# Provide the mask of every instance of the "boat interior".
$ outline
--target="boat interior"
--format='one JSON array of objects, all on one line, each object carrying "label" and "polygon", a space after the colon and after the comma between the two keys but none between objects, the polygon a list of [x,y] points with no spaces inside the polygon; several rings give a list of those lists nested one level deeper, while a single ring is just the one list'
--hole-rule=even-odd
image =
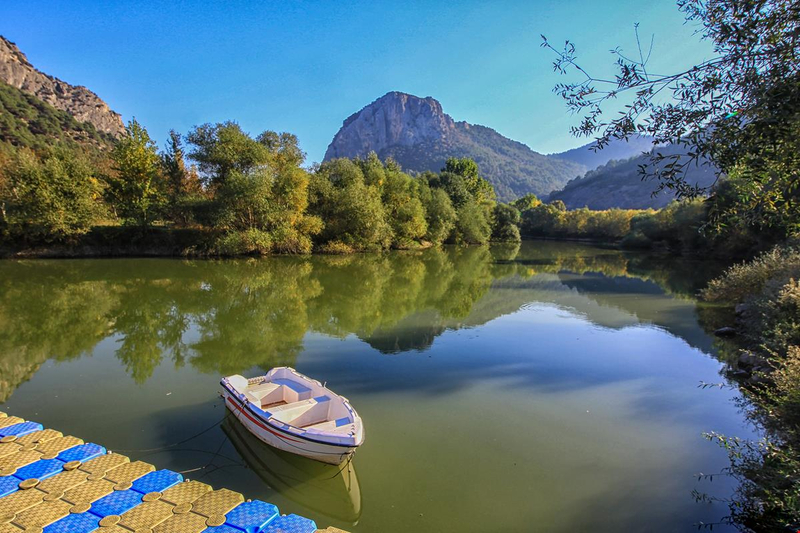
[{"label": "boat interior", "polygon": [[326,390],[321,387],[313,387],[313,384],[305,384],[289,378],[273,378],[267,382],[263,377],[248,380],[245,387],[235,385],[237,389],[242,390],[247,400],[264,411],[270,417],[281,422],[303,429],[331,433],[348,434],[352,428],[353,419],[339,397],[326,394]]}]

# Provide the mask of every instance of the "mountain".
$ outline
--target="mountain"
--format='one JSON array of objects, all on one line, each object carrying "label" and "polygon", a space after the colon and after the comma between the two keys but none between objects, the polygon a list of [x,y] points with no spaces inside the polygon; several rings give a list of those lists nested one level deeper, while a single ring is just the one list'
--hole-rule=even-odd
[{"label": "mountain", "polygon": [[[663,207],[676,198],[674,192],[664,190],[653,196],[658,184],[651,179],[643,181],[639,171],[640,165],[650,165],[650,154],[646,154],[621,161],[612,161],[592,171],[587,172],[585,176],[569,181],[562,190],[554,192],[549,196],[549,201],[562,200],[569,210],[586,206],[596,210],[615,208],[638,209]],[[703,187],[707,187],[713,184],[716,178],[715,167],[708,165],[692,165],[687,172],[686,178],[689,183]],[[685,153],[685,148],[674,146],[657,149],[663,154]]]},{"label": "mountain", "polygon": [[591,149],[594,143],[590,143],[583,146],[560,153],[550,154],[549,157],[564,159],[582,165],[588,170],[594,169],[600,166],[604,165],[613,160],[623,160],[640,155],[644,152],[649,152],[653,147],[652,137],[642,136],[624,140],[613,140],[601,150],[596,151]]},{"label": "mountain", "polygon": [[373,150],[382,160],[392,156],[404,169],[419,172],[441,170],[447,157],[470,157],[478,163],[482,175],[494,185],[499,199],[509,201],[530,192],[543,195],[560,188],[570,179],[582,174],[587,170],[585,166],[569,160],[537,153],[524,144],[507,138],[488,127],[455,121],[443,111],[441,104],[431,97],[423,98],[400,92],[389,92],[346,119],[327,149],[324,161],[342,157],[363,157]]},{"label": "mountain", "polygon": [[0,35],[0,81],[55,108],[71,115],[77,122],[91,124],[93,128],[99,132],[118,137],[124,132],[124,126],[120,115],[110,109],[108,105],[94,93],[85,87],[72,85],[35,69],[15,44]]},{"label": "mountain", "polygon": [[0,82],[0,152],[7,145],[37,149],[42,149],[55,144],[79,145],[90,150],[108,151],[113,141],[113,136],[109,133],[98,132],[92,124],[87,122],[79,122],[71,115],[65,111],[57,109],[33,96],[3,82]]}]

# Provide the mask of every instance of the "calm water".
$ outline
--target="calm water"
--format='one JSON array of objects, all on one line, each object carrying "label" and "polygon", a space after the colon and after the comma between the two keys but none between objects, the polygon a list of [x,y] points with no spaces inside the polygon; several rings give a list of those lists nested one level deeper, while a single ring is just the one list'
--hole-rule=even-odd
[{"label": "calm water", "polygon": [[[531,242],[518,247],[452,249],[346,257],[277,258],[230,261],[186,261],[162,259],[0,261],[0,396],[4,410],[198,479],[277,504],[284,513],[293,512],[351,531],[570,532],[689,531],[698,521],[713,522],[725,514],[725,506],[695,503],[690,492],[696,488],[722,497],[731,489],[723,478],[698,483],[695,473],[718,471],[728,464],[724,453],[701,436],[704,431],[750,435],[729,389],[698,389],[699,382],[722,382],[713,339],[702,329],[692,294],[719,266],[700,262],[674,261],[573,244]],[[227,416],[218,395],[218,377],[233,373],[252,375],[276,365],[292,365],[348,397],[364,419],[367,442],[343,471],[275,451],[255,440]]]}]

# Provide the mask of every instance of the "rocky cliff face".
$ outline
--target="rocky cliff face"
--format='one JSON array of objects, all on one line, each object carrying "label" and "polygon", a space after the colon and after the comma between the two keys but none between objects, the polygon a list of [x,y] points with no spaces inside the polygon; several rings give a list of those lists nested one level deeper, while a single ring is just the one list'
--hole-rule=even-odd
[{"label": "rocky cliff face", "polygon": [[569,180],[583,174],[587,168],[568,160],[548,157],[533,151],[525,145],[507,138],[487,127],[455,121],[443,112],[441,104],[431,97],[422,98],[399,92],[390,92],[346,119],[326,151],[324,161],[340,157],[363,157],[373,150],[382,160],[392,156],[406,171],[439,171],[448,157],[470,157],[478,163],[482,175],[493,183],[499,199],[508,201],[530,192],[542,195],[561,187]]},{"label": "rocky cliff face", "polygon": [[120,115],[110,109],[108,105],[90,90],[82,86],[73,86],[59,79],[43,73],[34,68],[15,44],[0,36],[0,80],[12,86],[36,97],[56,108],[67,112],[81,122],[89,122],[99,131],[118,136],[124,132],[124,126]]},{"label": "rocky cliff face", "polygon": [[440,103],[431,97],[421,98],[398,92],[390,92],[347,118],[326,151],[325,160],[341,157],[353,157],[374,151],[378,152],[389,147],[408,147],[429,142],[448,142],[455,134],[455,124],[452,118],[444,113]]}]

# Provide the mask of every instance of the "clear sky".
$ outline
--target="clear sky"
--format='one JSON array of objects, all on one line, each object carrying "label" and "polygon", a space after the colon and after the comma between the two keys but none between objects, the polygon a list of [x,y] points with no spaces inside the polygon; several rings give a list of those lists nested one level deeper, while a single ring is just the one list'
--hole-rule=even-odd
[{"label": "clear sky", "polygon": [[671,70],[710,56],[710,45],[700,43],[672,0],[448,1],[235,1],[166,1],[156,2],[3,0],[0,10],[0,33],[17,44],[37,68],[73,84],[88,86],[127,120],[135,116],[161,145],[171,127],[185,134],[195,124],[233,119],[254,134],[266,129],[295,132],[310,162],[322,160],[325,149],[346,117],[392,89],[437,99],[452,118],[485,125],[542,153],[562,151],[588,142],[570,137],[568,127],[575,122],[551,88],[561,78],[552,72],[552,54],[540,48],[542,32],[554,42],[574,41],[584,64],[608,75],[614,62],[609,50],[618,45],[632,53],[635,47],[633,24],[639,22],[642,35],[656,34],[651,69]]}]

